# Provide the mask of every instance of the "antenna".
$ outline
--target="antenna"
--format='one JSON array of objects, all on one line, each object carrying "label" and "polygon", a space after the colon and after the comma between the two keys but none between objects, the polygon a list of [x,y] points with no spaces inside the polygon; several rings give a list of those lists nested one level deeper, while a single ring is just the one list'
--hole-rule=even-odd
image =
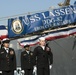
[{"label": "antenna", "polygon": [[66,0],[63,2],[57,4],[60,6],[66,6],[70,5],[70,0]]}]

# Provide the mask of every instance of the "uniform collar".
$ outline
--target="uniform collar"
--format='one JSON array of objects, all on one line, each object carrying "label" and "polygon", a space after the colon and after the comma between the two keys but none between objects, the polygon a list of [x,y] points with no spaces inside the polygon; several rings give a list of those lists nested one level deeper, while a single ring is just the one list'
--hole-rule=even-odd
[{"label": "uniform collar", "polygon": [[9,48],[4,47],[5,50],[9,50]]},{"label": "uniform collar", "polygon": [[41,46],[43,50],[45,50],[45,46]]},{"label": "uniform collar", "polygon": [[5,50],[8,54],[9,52],[9,48],[4,47]]},{"label": "uniform collar", "polygon": [[31,53],[29,52],[31,51],[26,51],[27,54]]}]

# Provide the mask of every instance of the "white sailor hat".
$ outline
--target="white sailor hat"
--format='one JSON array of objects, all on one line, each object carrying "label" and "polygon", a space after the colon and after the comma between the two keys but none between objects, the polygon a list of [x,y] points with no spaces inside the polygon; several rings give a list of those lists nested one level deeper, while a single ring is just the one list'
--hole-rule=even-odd
[{"label": "white sailor hat", "polygon": [[2,43],[9,43],[10,41],[10,39],[6,38],[5,37],[2,41]]},{"label": "white sailor hat", "polygon": [[45,40],[45,37],[40,37],[39,40]]}]

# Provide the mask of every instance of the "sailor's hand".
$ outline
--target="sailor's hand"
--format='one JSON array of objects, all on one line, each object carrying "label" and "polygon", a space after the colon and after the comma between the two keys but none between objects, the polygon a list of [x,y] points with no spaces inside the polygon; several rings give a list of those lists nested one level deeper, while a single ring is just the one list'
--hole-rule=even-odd
[{"label": "sailor's hand", "polygon": [[52,67],[52,65],[49,65],[50,70]]},{"label": "sailor's hand", "polygon": [[37,68],[38,67],[34,66],[33,73],[35,73],[37,69]]},{"label": "sailor's hand", "polygon": [[20,72],[25,73],[25,71],[23,70]]},{"label": "sailor's hand", "polygon": [[1,71],[0,71],[1,74],[3,72]]},{"label": "sailor's hand", "polygon": [[14,70],[14,74],[15,73],[18,71]]}]

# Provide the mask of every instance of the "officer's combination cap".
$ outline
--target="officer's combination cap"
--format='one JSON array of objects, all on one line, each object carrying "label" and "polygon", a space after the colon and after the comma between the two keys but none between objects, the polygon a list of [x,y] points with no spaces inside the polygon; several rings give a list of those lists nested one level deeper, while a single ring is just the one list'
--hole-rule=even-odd
[{"label": "officer's combination cap", "polygon": [[9,43],[10,41],[10,39],[6,38],[5,37],[2,41],[2,43]]},{"label": "officer's combination cap", "polygon": [[27,44],[27,45],[24,46],[24,48],[29,47],[31,46]]}]

